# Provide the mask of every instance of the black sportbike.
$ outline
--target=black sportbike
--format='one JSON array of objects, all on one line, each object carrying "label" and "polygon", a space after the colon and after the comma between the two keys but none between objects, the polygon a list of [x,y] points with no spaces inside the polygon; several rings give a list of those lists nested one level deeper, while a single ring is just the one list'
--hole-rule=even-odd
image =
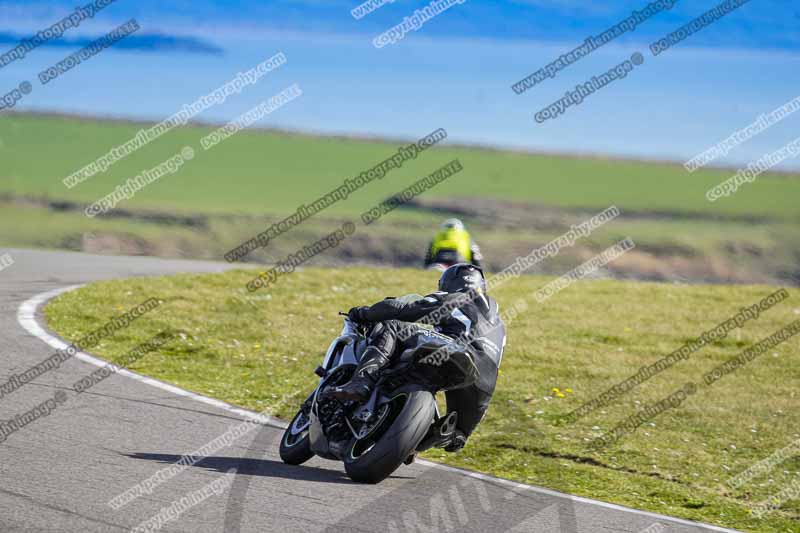
[{"label": "black sportbike", "polygon": [[415,345],[407,349],[381,372],[370,398],[365,401],[340,401],[324,393],[327,389],[345,384],[350,380],[367,345],[365,327],[345,318],[341,334],[330,346],[321,365],[314,371],[320,378],[317,388],[305,401],[285,432],[280,445],[280,456],[285,463],[298,465],[317,455],[326,459],[343,461],[348,476],[356,482],[379,483],[404,463],[410,464],[418,452],[448,443],[455,429],[457,412],[441,417],[435,398],[437,392],[469,386],[478,379],[478,370],[471,354],[434,332],[429,335],[417,335]]}]

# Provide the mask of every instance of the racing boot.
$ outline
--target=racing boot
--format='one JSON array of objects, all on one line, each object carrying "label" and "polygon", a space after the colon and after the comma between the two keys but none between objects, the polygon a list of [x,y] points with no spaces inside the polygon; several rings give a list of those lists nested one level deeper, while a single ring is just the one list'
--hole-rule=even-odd
[{"label": "racing boot", "polygon": [[352,379],[344,385],[333,388],[328,394],[333,397],[339,400],[348,400],[365,401],[369,398],[373,388],[377,380],[380,370],[386,366],[389,362],[389,357],[379,349],[373,346],[366,347],[366,349]]},{"label": "racing boot", "polygon": [[467,439],[466,435],[460,430],[456,429],[451,437],[451,441],[444,445],[444,450],[447,452],[454,453],[459,451],[465,446]]},{"label": "racing boot", "polygon": [[458,430],[456,428],[458,413],[455,411],[451,411],[444,417],[440,418],[433,424],[432,424],[422,442],[417,447],[417,451],[423,451],[433,447],[443,448],[451,444],[455,434]]}]

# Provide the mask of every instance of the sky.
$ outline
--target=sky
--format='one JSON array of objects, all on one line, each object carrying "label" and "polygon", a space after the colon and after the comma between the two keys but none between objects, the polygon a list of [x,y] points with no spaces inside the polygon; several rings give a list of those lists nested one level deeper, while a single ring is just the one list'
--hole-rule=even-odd
[{"label": "sky", "polygon": [[[763,114],[800,96],[800,5],[789,0],[752,0],[655,57],[647,47],[720,3],[706,0],[669,0],[674,6],[649,18],[634,29],[524,93],[516,95],[511,85],[649,4],[649,0],[503,0],[452,0],[452,6],[393,44],[376,49],[372,40],[430,2],[411,0],[394,0],[358,20],[350,14],[360,0],[205,1],[117,0],[55,41],[0,69],[0,96],[29,80],[34,90],[17,102],[16,110],[51,111],[152,120],[162,119],[278,52],[284,52],[288,63],[220,105],[203,112],[197,119],[209,122],[227,122],[296,82],[304,95],[260,121],[256,126],[324,133],[415,139],[441,126],[448,131],[448,141],[544,152],[587,154],[683,161],[718,143]],[[20,39],[44,29],[75,10],[76,1],[0,1],[0,53],[12,49]],[[715,163],[740,167],[795,140],[800,119],[800,112],[735,148]],[[37,81],[37,74],[132,17],[142,29],[43,86]],[[638,53],[645,59],[624,78],[612,82],[553,119],[539,124],[534,115],[580,85]],[[779,168],[800,170],[800,161],[792,158]]]}]

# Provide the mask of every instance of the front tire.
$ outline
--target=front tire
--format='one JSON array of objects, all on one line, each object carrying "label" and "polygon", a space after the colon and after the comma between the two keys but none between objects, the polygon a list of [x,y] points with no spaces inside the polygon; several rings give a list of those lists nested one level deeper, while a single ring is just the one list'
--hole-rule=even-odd
[{"label": "front tire", "polygon": [[301,408],[285,431],[282,437],[279,449],[279,453],[283,462],[292,465],[299,465],[311,459],[314,455],[310,447],[309,431],[310,419],[307,413]]},{"label": "front tire", "polygon": [[426,434],[435,417],[435,400],[433,395],[426,391],[415,391],[410,393],[402,393],[395,396],[391,402],[403,401],[402,406],[396,409],[400,412],[395,415],[388,428],[373,441],[356,441],[344,458],[345,469],[348,475],[353,481],[373,484],[382,481],[394,472],[414,451]]}]

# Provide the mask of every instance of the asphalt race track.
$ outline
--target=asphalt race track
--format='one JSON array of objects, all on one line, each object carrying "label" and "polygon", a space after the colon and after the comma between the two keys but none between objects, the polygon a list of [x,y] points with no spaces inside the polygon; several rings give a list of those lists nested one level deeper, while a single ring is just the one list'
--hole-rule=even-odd
[{"label": "asphalt race track", "polygon": [[[163,532],[363,531],[368,532],[434,531],[551,532],[639,532],[659,522],[665,532],[729,531],[516,484],[423,463],[401,468],[393,477],[374,487],[350,483],[339,463],[315,459],[300,468],[282,464],[276,450],[282,431],[278,424],[263,426],[192,466],[116,511],[106,503],[112,498],[216,438],[247,417],[246,413],[124,374],[114,374],[79,396],[70,386],[98,368],[75,357],[0,400],[0,419],[8,420],[63,391],[66,399],[51,413],[16,431],[0,444],[0,532],[110,532],[131,530],[183,497],[214,482],[225,488],[162,525]],[[26,301],[49,291],[96,280],[183,272],[214,272],[226,269],[224,263],[166,260],[138,257],[100,256],[65,252],[9,250],[16,263],[0,273],[0,374],[4,383],[11,374],[25,371],[54,353],[41,331],[37,337],[25,328],[21,308]]]}]

